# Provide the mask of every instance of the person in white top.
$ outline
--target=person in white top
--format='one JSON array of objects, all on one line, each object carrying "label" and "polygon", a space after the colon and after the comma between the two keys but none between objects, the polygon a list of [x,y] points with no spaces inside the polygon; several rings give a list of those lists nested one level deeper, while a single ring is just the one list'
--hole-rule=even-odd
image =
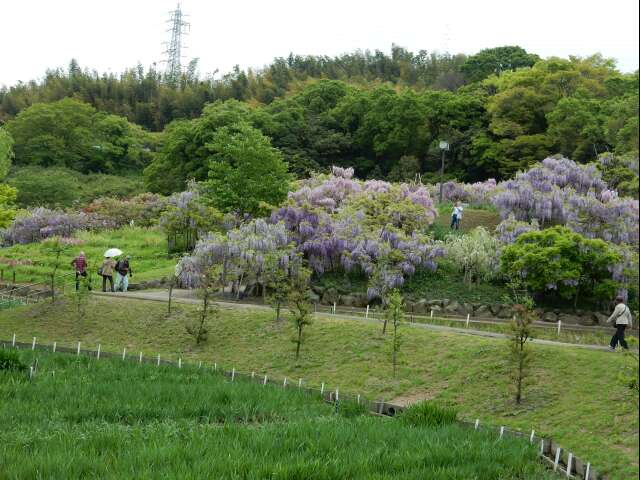
[{"label": "person in white top", "polygon": [[453,229],[458,230],[462,218],[463,210],[464,209],[460,201],[456,202],[456,203],[452,212],[452,217],[451,224],[450,228]]},{"label": "person in white top", "polygon": [[628,349],[628,345],[625,339],[625,330],[627,327],[632,328],[632,316],[628,306],[625,305],[623,296],[618,296],[616,299],[616,306],[612,314],[607,321],[607,323],[613,323],[616,329],[616,333],[612,336],[609,349],[614,351],[618,343],[625,349]]}]

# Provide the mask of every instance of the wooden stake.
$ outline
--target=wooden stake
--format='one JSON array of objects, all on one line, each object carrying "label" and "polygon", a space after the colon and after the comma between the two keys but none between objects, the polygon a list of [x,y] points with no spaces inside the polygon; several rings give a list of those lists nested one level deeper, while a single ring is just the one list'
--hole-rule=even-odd
[{"label": "wooden stake", "polygon": [[556,451],[556,452],[553,471],[557,471],[559,464],[561,453],[561,449],[559,446]]},{"label": "wooden stake", "polygon": [[33,337],[32,344],[32,350],[35,350],[36,341],[36,337]]}]

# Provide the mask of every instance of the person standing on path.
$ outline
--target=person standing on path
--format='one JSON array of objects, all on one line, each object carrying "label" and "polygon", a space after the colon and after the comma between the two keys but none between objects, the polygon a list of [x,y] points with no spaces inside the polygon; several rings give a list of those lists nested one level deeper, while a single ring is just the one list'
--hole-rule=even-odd
[{"label": "person standing on path", "polygon": [[453,229],[458,230],[461,220],[463,212],[463,207],[460,201],[456,202],[456,203],[452,212],[452,218],[450,228]]},{"label": "person standing on path", "polygon": [[618,296],[616,299],[616,306],[612,314],[607,321],[607,323],[613,323],[616,329],[616,333],[612,336],[609,349],[613,352],[619,342],[623,348],[628,350],[628,345],[625,339],[625,330],[627,327],[631,328],[632,324],[632,315],[622,296]]},{"label": "person standing on path", "polygon": [[115,292],[114,288],[113,273],[116,263],[111,257],[107,257],[103,262],[100,268],[99,273],[103,278],[102,285],[102,291],[106,293],[106,284],[108,279],[110,286],[110,292]]},{"label": "person standing on path", "polygon": [[116,273],[116,279],[115,290],[118,291],[127,292],[128,286],[128,280],[129,276],[132,276],[132,271],[130,267],[130,256],[126,256],[126,258],[118,261],[115,267]]},{"label": "person standing on path", "polygon": [[[72,260],[71,264],[75,269],[75,283],[76,291],[80,290],[79,289],[80,279],[81,276],[87,279],[87,262],[85,254],[82,250],[77,257]],[[90,284],[87,288],[91,289]]]}]

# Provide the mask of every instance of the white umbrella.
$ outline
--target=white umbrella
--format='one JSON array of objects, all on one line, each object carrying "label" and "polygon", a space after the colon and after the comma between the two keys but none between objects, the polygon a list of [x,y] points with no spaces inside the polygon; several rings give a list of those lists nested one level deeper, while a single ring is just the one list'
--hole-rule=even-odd
[{"label": "white umbrella", "polygon": [[104,254],[105,259],[106,258],[110,258],[118,256],[122,254],[123,253],[120,249],[116,248],[110,248],[112,249],[108,249]]}]

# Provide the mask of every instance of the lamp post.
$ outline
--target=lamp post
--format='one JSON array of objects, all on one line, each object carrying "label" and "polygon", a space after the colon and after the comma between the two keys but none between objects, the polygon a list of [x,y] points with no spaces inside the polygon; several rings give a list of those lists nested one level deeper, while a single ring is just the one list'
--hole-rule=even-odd
[{"label": "lamp post", "polygon": [[449,143],[446,141],[439,141],[439,147],[442,151],[441,162],[440,177],[439,200],[440,205],[443,200],[443,181],[445,161],[445,153],[449,148]]}]

